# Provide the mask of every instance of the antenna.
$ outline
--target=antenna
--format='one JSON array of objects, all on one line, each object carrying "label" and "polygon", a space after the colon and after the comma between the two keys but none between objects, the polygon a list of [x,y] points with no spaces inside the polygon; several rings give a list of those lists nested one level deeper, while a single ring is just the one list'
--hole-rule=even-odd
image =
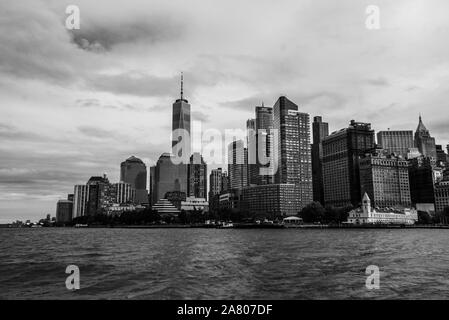
[{"label": "antenna", "polygon": [[181,72],[181,100],[183,100],[183,72]]}]

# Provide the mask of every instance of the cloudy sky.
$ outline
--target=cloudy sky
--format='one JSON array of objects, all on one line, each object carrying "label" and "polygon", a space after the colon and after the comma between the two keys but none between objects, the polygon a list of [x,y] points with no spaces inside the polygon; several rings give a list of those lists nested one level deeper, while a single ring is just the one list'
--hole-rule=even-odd
[{"label": "cloudy sky", "polygon": [[[85,183],[90,176],[106,172],[112,181],[119,180],[119,163],[131,155],[136,155],[149,164],[170,148],[171,106],[179,94],[179,75],[182,70],[185,76],[185,93],[191,104],[194,119],[202,121],[203,128],[244,128],[246,119],[252,117],[254,106],[262,101],[271,107],[279,95],[286,95],[312,116],[323,115],[333,131],[346,126],[350,119],[372,123],[375,130],[398,129],[416,129],[419,111],[438,143],[446,145],[449,141],[449,42],[449,2],[445,0],[318,0],[188,0],[67,1],[61,0],[0,0],[0,223],[17,219],[38,219],[48,213],[55,215],[56,201],[72,192],[74,184]],[[65,28],[65,7],[71,4],[79,6],[81,13],[81,30],[70,31]],[[380,30],[368,30],[365,26],[367,5],[377,5],[380,9]]]}]

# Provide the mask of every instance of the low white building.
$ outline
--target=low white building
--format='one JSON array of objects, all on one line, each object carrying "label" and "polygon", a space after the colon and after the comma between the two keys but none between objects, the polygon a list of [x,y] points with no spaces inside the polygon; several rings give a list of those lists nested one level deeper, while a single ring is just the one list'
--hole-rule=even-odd
[{"label": "low white building", "polygon": [[181,201],[181,210],[188,211],[194,211],[207,212],[209,209],[209,204],[206,200],[205,198],[186,197],[186,201]]},{"label": "low white building", "polygon": [[367,224],[392,224],[409,225],[413,225],[418,219],[417,211],[413,208],[391,208],[379,209],[371,208],[371,202],[369,197],[366,192],[362,201],[362,207],[351,211],[348,217],[347,223],[356,225]]}]

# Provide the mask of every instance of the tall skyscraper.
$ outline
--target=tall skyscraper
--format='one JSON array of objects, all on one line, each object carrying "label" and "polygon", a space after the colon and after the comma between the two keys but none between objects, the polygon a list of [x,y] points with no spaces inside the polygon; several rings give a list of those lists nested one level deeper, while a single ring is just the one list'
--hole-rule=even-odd
[{"label": "tall skyscraper", "polygon": [[278,132],[277,150],[275,150],[278,163],[278,167],[275,177],[275,182],[283,184],[294,184],[298,189],[299,209],[313,201],[312,173],[310,140],[310,123],[309,114],[298,112],[298,106],[282,95],[274,105],[274,119],[273,126]]},{"label": "tall skyscraper", "polygon": [[84,216],[87,214],[86,209],[87,211],[87,206],[89,191],[89,186],[87,185],[75,185],[74,190],[73,211],[73,218]]},{"label": "tall skyscraper", "polygon": [[219,195],[222,190],[222,177],[223,175],[222,168],[218,168],[216,169],[212,169],[209,178],[210,187],[209,192],[209,200],[211,200],[215,195]]},{"label": "tall skyscraper", "polygon": [[400,206],[407,207],[411,207],[411,200],[408,167],[408,161],[398,157],[390,155],[386,156],[381,154],[370,154],[360,159],[360,176],[361,194],[367,193],[371,200],[374,207],[386,208],[387,207],[396,207]]},{"label": "tall skyscraper", "polygon": [[377,142],[379,147],[391,153],[402,156],[405,160],[410,149],[414,148],[413,130],[395,130],[389,131],[379,131],[377,134]]},{"label": "tall skyscraper", "polygon": [[[173,159],[173,155],[169,153],[163,153],[159,158],[155,167],[154,172],[154,182],[152,179],[152,182],[154,189],[152,196],[152,202],[153,204],[157,203],[160,199],[164,199],[166,192],[179,191],[187,193],[187,165],[178,165],[174,163]],[[186,179],[182,180],[185,175]]]},{"label": "tall skyscraper", "polygon": [[[180,98],[176,100],[173,104],[172,121],[172,147],[184,140],[184,147],[188,149],[186,149],[178,152],[177,156],[185,160],[183,163],[187,165],[191,154],[191,141],[190,137],[191,131],[191,106],[188,102],[184,97],[183,80],[183,76],[181,73],[181,87]],[[173,154],[176,153],[174,149]]]},{"label": "tall skyscraper", "polygon": [[[274,146],[273,138],[274,140],[273,129],[273,108],[267,107],[266,108],[262,102],[262,106],[256,106],[255,110],[256,118],[256,130],[257,134],[256,139],[258,142],[256,150],[257,154],[257,165],[258,175],[257,184],[270,184],[274,183],[274,172],[269,174],[265,173],[262,176],[261,169],[267,170],[271,167],[269,166],[274,163],[273,157],[274,153],[272,149]],[[265,155],[266,159],[261,160],[260,155],[261,153]],[[259,150],[260,148],[264,148],[264,150]],[[268,158],[268,162],[266,161]]]},{"label": "tall skyscraper", "polygon": [[204,160],[200,153],[194,153],[190,159],[190,163],[188,166],[188,181],[189,181],[187,193],[189,197],[202,198],[207,199],[207,165]]},{"label": "tall skyscraper", "polygon": [[263,103],[262,102],[262,106],[256,106],[255,110],[256,116],[256,128],[257,130],[262,129],[269,130],[273,128],[273,109],[270,107],[265,107]]},{"label": "tall skyscraper", "polygon": [[423,123],[421,115],[419,117],[419,123],[415,133],[415,145],[423,156],[428,157],[432,157],[435,159],[437,159],[435,140],[430,134],[429,130],[427,129]]},{"label": "tall skyscraper", "polygon": [[313,136],[312,153],[312,170],[313,192],[313,200],[319,202],[324,205],[324,197],[323,174],[322,168],[323,164],[323,158],[322,143],[323,139],[329,135],[329,130],[327,122],[323,122],[321,116],[315,116],[312,125]]},{"label": "tall skyscraper", "polygon": [[135,204],[148,204],[147,175],[147,171],[146,166],[143,161],[138,158],[132,156],[125,161],[121,163],[121,170],[120,181],[130,184],[135,191]]},{"label": "tall skyscraper", "polygon": [[236,140],[229,144],[228,149],[228,161],[229,183],[231,189],[241,189],[248,186],[248,174],[247,170],[248,162],[248,155],[247,150],[244,146],[244,141],[240,140]]},{"label": "tall skyscraper", "polygon": [[375,147],[374,132],[371,128],[371,124],[367,123],[361,123],[351,120],[349,127],[333,133],[323,139],[323,170],[324,192],[324,200],[326,205],[342,206],[351,205],[358,206],[361,202],[359,162],[359,158],[369,152],[373,151]]},{"label": "tall skyscraper", "polygon": [[445,167],[447,164],[447,155],[443,149],[443,146],[441,145],[436,145],[436,151],[437,159],[436,157],[437,163],[437,165],[440,166]]}]

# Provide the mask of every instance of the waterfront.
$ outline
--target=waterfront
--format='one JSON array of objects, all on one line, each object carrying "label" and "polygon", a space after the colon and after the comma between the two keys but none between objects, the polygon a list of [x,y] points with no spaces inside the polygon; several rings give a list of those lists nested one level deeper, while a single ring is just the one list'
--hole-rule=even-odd
[{"label": "waterfront", "polygon": [[[448,230],[408,229],[289,229],[275,230],[205,229],[102,229],[40,228],[36,229],[0,229],[0,299],[333,299],[445,299],[449,298],[449,280],[446,272],[449,264]],[[80,267],[81,279],[81,290],[72,293],[65,288],[65,269],[70,263]],[[371,291],[365,288],[365,268],[370,265],[378,265],[381,271],[380,289]]]}]

